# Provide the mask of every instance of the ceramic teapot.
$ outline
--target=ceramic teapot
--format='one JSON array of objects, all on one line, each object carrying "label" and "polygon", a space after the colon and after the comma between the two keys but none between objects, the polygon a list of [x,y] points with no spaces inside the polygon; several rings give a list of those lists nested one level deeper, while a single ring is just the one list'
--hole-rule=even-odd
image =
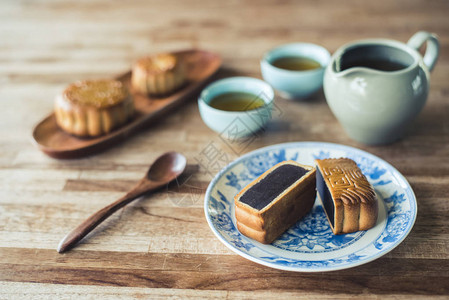
[{"label": "ceramic teapot", "polygon": [[[326,99],[332,111],[350,137],[361,143],[373,145],[391,143],[402,137],[406,128],[419,113],[425,104],[429,90],[429,73],[433,68],[439,55],[439,43],[436,35],[421,31],[412,36],[406,45],[398,41],[383,39],[370,39],[357,41],[344,45],[333,54],[330,63],[326,69],[324,79],[324,90]],[[418,50],[426,41],[427,45],[425,53],[422,57]]]}]

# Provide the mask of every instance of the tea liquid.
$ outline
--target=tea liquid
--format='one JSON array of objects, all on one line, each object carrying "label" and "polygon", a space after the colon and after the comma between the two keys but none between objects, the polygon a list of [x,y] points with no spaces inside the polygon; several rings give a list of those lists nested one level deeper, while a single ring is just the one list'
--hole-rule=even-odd
[{"label": "tea liquid", "polygon": [[229,92],[231,93],[226,93],[219,95],[212,99],[209,103],[210,106],[217,109],[227,111],[246,111],[256,109],[261,107],[265,105],[265,101],[258,96],[250,93],[240,92]]},{"label": "tea liquid", "polygon": [[320,63],[312,59],[304,57],[294,56],[290,56],[292,57],[282,57],[273,61],[271,64],[276,67],[279,68],[294,71],[305,71],[310,70],[317,69],[321,67]]}]

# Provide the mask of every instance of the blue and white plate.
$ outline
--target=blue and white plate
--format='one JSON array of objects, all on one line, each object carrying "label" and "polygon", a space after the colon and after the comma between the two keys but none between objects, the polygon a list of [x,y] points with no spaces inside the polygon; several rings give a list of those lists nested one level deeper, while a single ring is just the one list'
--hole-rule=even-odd
[{"label": "blue and white plate", "polygon": [[[386,254],[402,242],[411,230],[415,221],[417,212],[416,198],[407,180],[393,167],[383,160],[369,153],[350,147],[336,144],[313,142],[300,142],[275,145],[250,152],[231,163],[218,173],[207,188],[205,199],[205,214],[210,227],[215,234],[225,245],[238,254],[250,260],[273,268],[292,271],[311,272],[339,270],[365,264]],[[372,229],[344,235],[333,235],[320,202],[318,199],[312,211],[270,245],[264,245],[239,233],[236,227],[233,197],[245,186],[275,164],[287,160],[293,160],[308,165],[314,165],[314,159],[347,157],[354,160],[374,187],[379,201],[379,215],[376,225]]]}]

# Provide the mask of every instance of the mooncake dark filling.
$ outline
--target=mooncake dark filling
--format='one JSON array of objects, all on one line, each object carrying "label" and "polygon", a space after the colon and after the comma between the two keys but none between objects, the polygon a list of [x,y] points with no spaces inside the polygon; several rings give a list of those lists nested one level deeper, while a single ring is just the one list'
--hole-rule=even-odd
[{"label": "mooncake dark filling", "polygon": [[260,181],[247,190],[240,198],[240,202],[247,204],[255,209],[260,210],[264,208],[289,187],[306,174],[309,171],[298,166],[286,164],[279,167],[274,170]]},{"label": "mooncake dark filling", "polygon": [[316,185],[317,191],[321,199],[324,206],[325,211],[328,217],[332,227],[334,226],[334,213],[335,209],[333,200],[331,194],[329,190],[319,169],[320,168],[317,168],[316,177]]}]

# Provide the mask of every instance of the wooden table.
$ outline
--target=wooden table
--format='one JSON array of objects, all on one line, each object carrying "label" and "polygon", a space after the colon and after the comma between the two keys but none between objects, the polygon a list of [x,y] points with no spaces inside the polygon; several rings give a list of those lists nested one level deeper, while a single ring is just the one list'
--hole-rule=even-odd
[{"label": "wooden table", "polygon": [[[449,87],[449,3],[445,1],[327,1],[221,1],[135,1],[112,2],[97,0],[68,3],[57,1],[1,1],[0,13],[0,298],[120,298],[286,298],[326,299],[347,298],[375,299],[388,297],[401,299],[449,296]],[[238,157],[200,119],[195,97],[164,119],[105,152],[94,156],[72,160],[55,160],[41,153],[31,142],[31,132],[34,125],[52,110],[54,96],[69,83],[79,79],[109,77],[126,71],[137,58],[147,54],[196,47],[220,53],[224,63],[216,78],[238,75],[260,77],[259,60],[265,51],[279,44],[300,41],[321,44],[332,52],[345,42],[368,37],[383,37],[405,41],[420,29],[438,33],[441,43],[441,56],[432,74],[432,84],[427,104],[405,138],[389,146],[370,147],[359,144],[348,138],[330,111],[321,92],[308,101],[293,102],[277,97],[276,102],[283,113],[272,120],[263,135],[250,144],[246,152],[271,144],[295,141],[326,141],[357,147],[385,159],[407,177],[417,197],[419,211],[414,228],[405,241],[390,253],[368,264],[346,270],[324,273],[298,273],[276,270],[253,263],[231,252],[214,236],[207,224],[203,210],[204,192],[213,175],[200,168],[189,181],[193,187],[174,187],[138,201],[115,214],[72,251],[61,255],[55,249],[60,239],[90,214],[121,196],[142,176],[153,159],[168,150],[179,150],[188,157],[190,171],[198,167],[195,159],[211,141],[233,159]]]}]

